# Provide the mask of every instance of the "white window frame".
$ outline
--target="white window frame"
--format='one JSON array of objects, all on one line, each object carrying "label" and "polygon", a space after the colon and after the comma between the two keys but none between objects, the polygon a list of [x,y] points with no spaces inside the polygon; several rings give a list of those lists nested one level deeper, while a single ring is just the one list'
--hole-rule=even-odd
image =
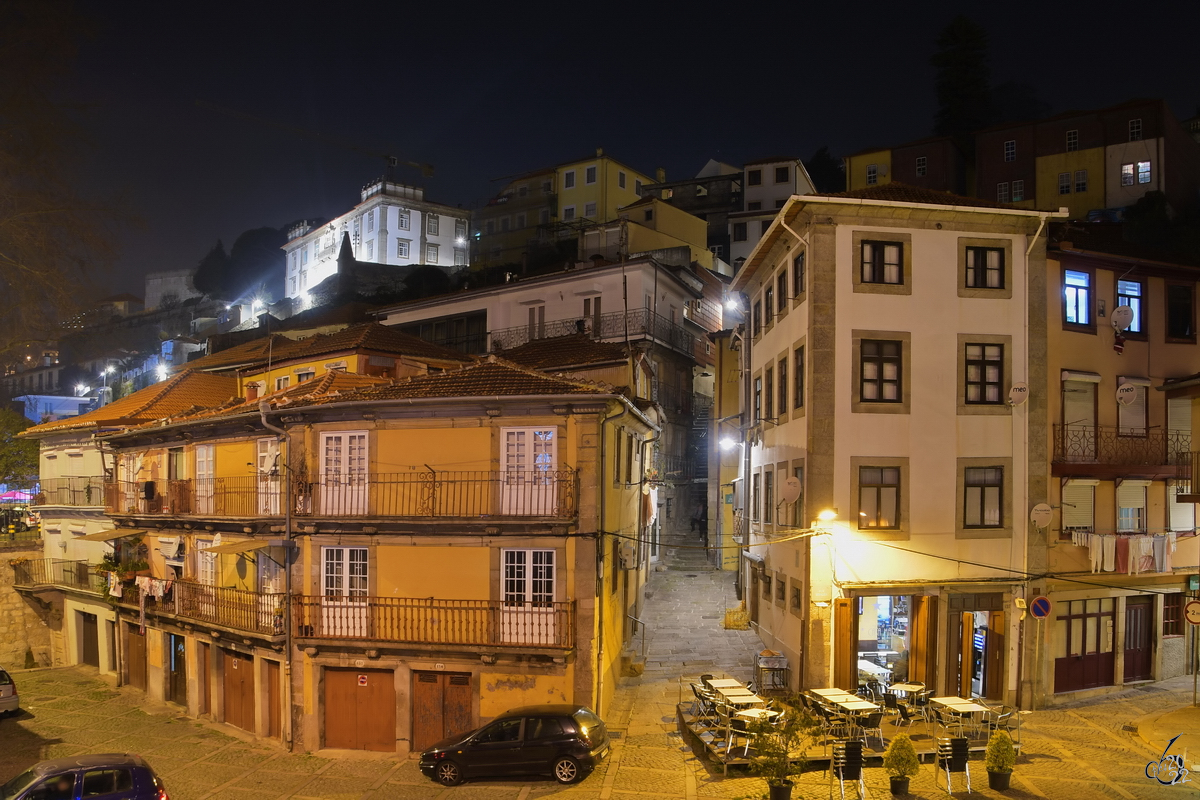
[{"label": "white window frame", "polygon": [[592,185],[596,183],[598,178],[598,167],[595,165],[585,167],[585,185]]},{"label": "white window frame", "polygon": [[198,539],[195,541],[196,575],[197,583],[209,586],[216,586],[216,554],[205,552],[214,545],[213,539]]},{"label": "white window frame", "polygon": [[425,260],[427,264],[439,264],[439,245],[432,243],[428,243],[426,246],[426,258]]},{"label": "white window frame", "polygon": [[1147,512],[1146,491],[1149,481],[1137,480],[1124,480],[1116,489],[1117,532],[1122,533],[1143,532],[1147,530]]},{"label": "white window frame", "polygon": [[407,210],[398,210],[398,229],[403,230],[410,230],[411,224],[411,213]]},{"label": "white window frame", "polygon": [[866,168],[866,185],[876,185],[878,181],[878,165],[874,164],[868,164]]},{"label": "white window frame", "polygon": [[576,185],[576,174],[575,170],[568,170],[563,173],[563,189],[573,189]]},{"label": "white window frame", "polygon": [[439,236],[440,226],[440,218],[438,214],[432,213],[426,213],[426,231],[428,235]]},{"label": "white window frame", "polygon": [[1073,129],[1066,131],[1066,150],[1069,152],[1078,151],[1078,129]]},{"label": "white window frame", "polygon": [[597,214],[597,204],[594,202],[589,202],[585,204],[584,213],[584,218],[595,218]]},{"label": "white window frame", "polygon": [[396,256],[399,258],[409,258],[411,249],[411,240],[405,239],[397,239],[397,245]]},{"label": "white window frame", "polygon": [[562,219],[565,221],[570,221],[575,219],[576,215],[576,207],[572,205],[570,206],[565,206],[563,209]]},{"label": "white window frame", "polygon": [[1143,132],[1142,119],[1140,118],[1129,119],[1128,125],[1129,141],[1141,141],[1143,138]]},{"label": "white window frame", "polygon": [[1022,202],[1025,200],[1024,193],[1024,180],[1012,180],[1012,193],[1011,191],[1012,202]]},{"label": "white window frame", "polygon": [[1005,162],[1012,162],[1016,160],[1016,140],[1006,140],[1003,144],[1003,153]]},{"label": "white window frame", "polygon": [[916,157],[915,170],[915,174],[918,176],[927,176],[927,156],[920,156]]}]

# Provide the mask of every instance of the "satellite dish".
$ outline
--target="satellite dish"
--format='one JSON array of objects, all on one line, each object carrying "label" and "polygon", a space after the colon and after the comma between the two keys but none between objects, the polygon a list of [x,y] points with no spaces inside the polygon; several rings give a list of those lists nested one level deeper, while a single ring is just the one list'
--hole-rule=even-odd
[{"label": "satellite dish", "polygon": [[1010,389],[1009,396],[1010,405],[1017,406],[1024,404],[1028,398],[1028,386],[1023,382],[1014,383]]},{"label": "satellite dish", "polygon": [[1119,404],[1123,406],[1130,406],[1136,399],[1138,394],[1136,385],[1127,383],[1120,385],[1116,391],[1116,399]]},{"label": "satellite dish", "polygon": [[802,487],[800,479],[794,475],[786,479],[781,489],[781,496],[784,502],[791,504],[796,502],[800,496]]},{"label": "satellite dish", "polygon": [[1052,507],[1044,503],[1039,503],[1032,508],[1030,514],[1030,519],[1033,524],[1040,528],[1045,528],[1050,524],[1053,514]]},{"label": "satellite dish", "polygon": [[1111,313],[1110,319],[1113,327],[1120,331],[1126,330],[1132,322],[1134,317],[1134,313],[1131,307],[1123,305],[1114,308]]}]

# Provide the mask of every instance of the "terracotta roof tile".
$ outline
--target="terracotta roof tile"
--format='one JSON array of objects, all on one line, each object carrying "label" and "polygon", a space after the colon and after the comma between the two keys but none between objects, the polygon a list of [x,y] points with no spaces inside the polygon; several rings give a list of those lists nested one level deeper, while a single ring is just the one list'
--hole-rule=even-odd
[{"label": "terracotta roof tile", "polygon": [[237,380],[231,377],[187,370],[169,379],[155,384],[86,414],[41,424],[25,430],[22,435],[28,437],[78,430],[127,427],[135,426],[172,416],[190,408],[219,406],[237,395]]},{"label": "terracotta roof tile", "polygon": [[335,371],[330,371],[317,378],[251,400],[233,398],[215,407],[195,407],[184,410],[172,418],[172,423],[203,420],[249,413],[257,413],[258,405],[263,399],[276,407],[289,405],[298,401],[317,400],[327,395],[339,396],[346,393],[390,383],[390,379]]},{"label": "terracotta roof tile", "polygon": [[515,348],[503,351],[502,356],[509,361],[531,368],[551,371],[592,364],[624,361],[628,358],[625,346],[619,343],[597,341],[584,334],[568,334],[570,335],[533,340]]}]

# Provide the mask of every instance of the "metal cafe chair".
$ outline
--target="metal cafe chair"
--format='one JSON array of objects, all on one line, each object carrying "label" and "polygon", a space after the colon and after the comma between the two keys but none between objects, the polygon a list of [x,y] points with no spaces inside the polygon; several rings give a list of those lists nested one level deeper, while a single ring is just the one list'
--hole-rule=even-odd
[{"label": "metal cafe chair", "polygon": [[884,740],[881,727],[884,712],[879,711],[871,713],[861,720],[858,725],[858,734],[865,747],[867,737],[873,732],[878,736],[880,743],[880,749],[882,750],[884,746]]},{"label": "metal cafe chair", "polygon": [[937,743],[937,768],[944,771],[946,778],[946,790],[948,794],[953,794],[952,783],[952,773],[965,773],[966,779],[967,792],[971,794],[971,784],[968,759],[969,751],[969,741],[964,736],[954,738],[938,738]]},{"label": "metal cafe chair", "polygon": [[836,774],[842,800],[845,800],[845,782],[849,781],[858,783],[858,794],[860,798],[865,796],[865,784],[863,770],[863,763],[862,742],[855,740],[841,741],[835,743],[830,764],[831,793],[834,774]]}]

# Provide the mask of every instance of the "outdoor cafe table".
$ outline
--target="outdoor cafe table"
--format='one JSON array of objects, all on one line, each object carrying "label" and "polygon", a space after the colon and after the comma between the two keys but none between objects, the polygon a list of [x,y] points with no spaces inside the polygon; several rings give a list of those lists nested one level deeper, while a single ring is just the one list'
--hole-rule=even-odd
[{"label": "outdoor cafe table", "polygon": [[735,679],[723,678],[721,679],[712,679],[708,681],[708,684],[712,689],[739,687],[744,686],[741,682]]},{"label": "outdoor cafe table", "polygon": [[819,689],[813,689],[809,690],[811,694],[823,697],[838,696],[843,695],[856,696],[845,690],[838,688],[823,688]]},{"label": "outdoor cafe table", "polygon": [[922,684],[898,683],[890,685],[890,689],[895,692],[901,692],[906,693],[923,691],[926,687]]},{"label": "outdoor cafe table", "polygon": [[734,716],[753,721],[753,720],[770,719],[779,716],[781,712],[771,710],[763,708],[747,708],[735,712]]},{"label": "outdoor cafe table", "polygon": [[873,711],[878,710],[879,706],[869,701],[855,697],[851,700],[833,700],[835,704],[846,711],[855,712]]},{"label": "outdoor cafe table", "polygon": [[728,705],[735,706],[742,706],[746,707],[761,706],[766,703],[765,699],[755,694],[748,693],[746,694],[724,695],[724,700]]},{"label": "outdoor cafe table", "polygon": [[945,697],[931,698],[930,702],[941,706],[951,712],[960,716],[972,716],[972,722],[977,728],[979,723],[974,719],[973,715],[980,712],[990,712],[991,708],[968,699],[955,696],[947,696]]},{"label": "outdoor cafe table", "polygon": [[727,697],[749,694],[755,694],[747,688],[743,686],[732,686],[730,687],[717,687],[715,691],[723,697],[729,698]]}]

